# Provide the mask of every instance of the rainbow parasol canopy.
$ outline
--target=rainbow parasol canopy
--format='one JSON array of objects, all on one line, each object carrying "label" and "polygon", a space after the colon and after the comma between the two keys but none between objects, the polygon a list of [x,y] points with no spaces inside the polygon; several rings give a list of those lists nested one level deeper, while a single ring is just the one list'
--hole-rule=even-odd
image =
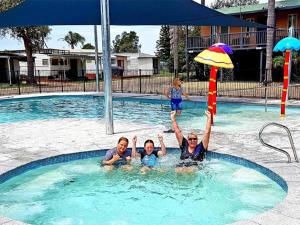
[{"label": "rainbow parasol canopy", "polygon": [[225,68],[230,69],[234,68],[234,67],[230,58],[222,48],[218,47],[211,47],[207,49],[198,54],[194,59],[196,61],[200,63],[201,63],[213,66],[220,68]]},{"label": "rainbow parasol canopy", "polygon": [[217,43],[216,43],[211,46],[212,47],[217,47],[222,48],[225,52],[225,53],[229,54],[233,54],[233,52],[230,46],[224,43],[219,43],[221,42]]}]

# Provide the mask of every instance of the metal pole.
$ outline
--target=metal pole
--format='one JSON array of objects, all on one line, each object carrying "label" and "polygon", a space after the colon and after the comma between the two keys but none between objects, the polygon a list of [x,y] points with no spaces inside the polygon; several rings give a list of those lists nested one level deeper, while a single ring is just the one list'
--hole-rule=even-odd
[{"label": "metal pole", "polygon": [[95,46],[95,58],[96,74],[96,92],[99,92],[99,62],[98,49],[98,45],[97,30],[97,25],[94,25],[94,30]]},{"label": "metal pole", "polygon": [[10,85],[12,85],[12,81],[11,72],[10,57],[8,57],[8,69],[9,77],[9,81]]},{"label": "metal pole", "polygon": [[260,82],[262,82],[263,70],[263,64],[262,66],[263,62],[263,50],[261,50],[260,53]]},{"label": "metal pole", "polygon": [[188,26],[186,26],[186,44],[185,42],[186,46],[185,49],[186,63],[186,67],[187,79],[189,82],[189,60],[188,45]]},{"label": "metal pole", "polygon": [[102,39],[103,61],[104,82],[104,86],[105,112],[106,134],[112,134],[114,133],[113,124],[113,116],[112,95],[112,85],[111,64],[110,42],[110,31],[109,10],[109,0],[101,0],[101,27]]}]

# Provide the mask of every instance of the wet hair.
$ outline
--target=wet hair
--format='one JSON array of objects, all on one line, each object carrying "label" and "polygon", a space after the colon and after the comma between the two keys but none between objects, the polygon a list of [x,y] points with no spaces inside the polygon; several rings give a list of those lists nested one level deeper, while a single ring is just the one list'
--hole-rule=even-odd
[{"label": "wet hair", "polygon": [[147,143],[152,143],[154,147],[154,142],[150,139],[149,139],[145,141],[144,146],[145,147]]},{"label": "wet hair", "polygon": [[121,141],[123,141],[127,142],[128,145],[129,141],[126,137],[120,137],[118,141],[118,145]]},{"label": "wet hair", "polygon": [[198,137],[198,136],[196,132],[193,131],[189,133],[187,137],[190,138],[192,136],[193,136],[197,137],[198,140]]},{"label": "wet hair", "polygon": [[176,86],[177,81],[181,81],[180,80],[179,78],[176,78],[174,79],[172,84],[174,85],[172,86]]}]

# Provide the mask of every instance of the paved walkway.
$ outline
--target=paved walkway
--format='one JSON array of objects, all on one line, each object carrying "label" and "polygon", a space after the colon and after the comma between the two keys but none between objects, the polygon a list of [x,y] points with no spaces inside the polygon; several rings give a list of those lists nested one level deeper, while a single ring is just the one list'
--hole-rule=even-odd
[{"label": "paved walkway", "polygon": [[[109,148],[116,145],[116,140],[121,136],[125,136],[130,138],[136,135],[156,139],[158,133],[162,133],[165,128],[164,126],[151,126],[115,121],[115,135],[106,135],[104,121],[95,119],[63,119],[65,120],[37,121],[31,121],[9,124],[0,124],[0,174],[31,161],[51,156],[74,152],[86,151],[105,148]],[[256,132],[230,133],[232,134],[217,132],[213,128],[209,150],[230,154],[248,159],[272,170],[284,178],[288,184],[288,194],[284,201],[272,209],[262,214],[256,216],[250,220],[233,223],[236,225],[300,225],[300,164],[295,162],[289,163],[284,155],[262,146],[258,139],[258,133],[259,127]],[[292,154],[287,137],[282,135],[282,131],[276,128],[267,131],[272,135],[265,135],[264,137],[268,142],[273,143],[286,149]],[[300,150],[300,121],[285,121],[285,123],[291,130],[295,143],[296,149]],[[218,98],[218,101],[233,101],[260,104],[264,103],[264,100],[254,99],[232,99]],[[167,147],[178,147],[174,134],[164,134],[164,139]],[[0,217],[0,224],[13,225],[24,224],[24,223],[13,221],[7,218]],[[148,95],[142,97],[149,98],[160,98],[160,96]],[[194,100],[203,101],[206,99],[199,97],[193,97]],[[291,103],[296,106],[300,106],[300,102],[294,101]],[[273,104],[279,104],[280,102],[275,100],[270,102]],[[142,146],[142,143],[138,141],[138,146]],[[188,130],[182,130],[186,134]],[[124,97],[129,95],[120,95]]]}]

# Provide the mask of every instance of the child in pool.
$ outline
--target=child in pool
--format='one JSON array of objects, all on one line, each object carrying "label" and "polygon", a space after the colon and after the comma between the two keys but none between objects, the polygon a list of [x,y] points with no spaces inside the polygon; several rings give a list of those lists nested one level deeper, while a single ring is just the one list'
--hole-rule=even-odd
[{"label": "child in pool", "polygon": [[163,141],[163,137],[160,135],[158,135],[158,138],[160,143],[161,149],[159,150],[155,150],[154,147],[154,142],[151,140],[150,139],[145,141],[143,151],[139,153],[136,148],[137,136],[134,136],[132,140],[133,144],[132,149],[132,155],[130,155],[134,158],[139,158],[141,159],[141,163],[143,167],[141,168],[141,172],[144,173],[152,169],[156,166],[157,162],[157,158],[166,155],[166,149],[165,145]]}]

